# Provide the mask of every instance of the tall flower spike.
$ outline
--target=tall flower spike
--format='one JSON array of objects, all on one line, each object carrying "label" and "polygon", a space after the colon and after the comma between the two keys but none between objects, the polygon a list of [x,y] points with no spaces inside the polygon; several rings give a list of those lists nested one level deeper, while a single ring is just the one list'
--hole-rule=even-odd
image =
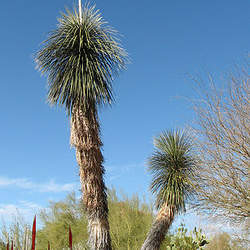
[{"label": "tall flower spike", "polygon": [[83,1],[79,0],[79,15],[80,23],[82,23],[82,2]]},{"label": "tall flower spike", "polygon": [[32,234],[32,248],[30,249],[35,250],[35,246],[36,234],[36,216],[35,216],[33,221]]},{"label": "tall flower spike", "polygon": [[70,250],[72,250],[72,233],[70,225],[69,227],[69,246]]}]

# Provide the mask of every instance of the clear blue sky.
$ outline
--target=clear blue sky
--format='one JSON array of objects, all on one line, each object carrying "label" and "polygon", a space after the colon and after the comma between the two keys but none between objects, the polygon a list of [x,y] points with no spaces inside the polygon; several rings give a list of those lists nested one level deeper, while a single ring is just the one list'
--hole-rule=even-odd
[{"label": "clear blue sky", "polygon": [[[100,115],[105,163],[107,172],[105,177],[108,188],[112,185],[130,195],[135,192],[149,196],[148,187],[150,179],[145,170],[145,161],[153,150],[152,138],[165,128],[180,128],[191,122],[194,116],[189,103],[182,97],[190,97],[194,95],[191,81],[188,76],[207,71],[220,75],[231,69],[233,64],[238,62],[249,50],[250,39],[249,24],[250,0],[216,0],[206,1],[202,0],[178,1],[161,0],[155,2],[147,0],[143,1],[133,1],[95,0],[96,5],[106,20],[123,35],[122,42],[130,56],[131,62],[126,70],[115,80],[114,85],[117,101],[113,107],[101,110]],[[68,191],[78,189],[79,178],[74,152],[69,145],[69,120],[64,110],[59,108],[50,108],[46,103],[46,79],[36,71],[33,56],[42,41],[46,39],[48,32],[55,28],[60,11],[64,11],[66,7],[72,8],[77,0],[66,0],[20,1],[1,1],[0,62],[1,78],[0,105],[1,109],[0,124],[0,216],[6,216],[17,208],[27,216],[37,208],[47,206],[49,200],[58,200],[64,197]]]}]

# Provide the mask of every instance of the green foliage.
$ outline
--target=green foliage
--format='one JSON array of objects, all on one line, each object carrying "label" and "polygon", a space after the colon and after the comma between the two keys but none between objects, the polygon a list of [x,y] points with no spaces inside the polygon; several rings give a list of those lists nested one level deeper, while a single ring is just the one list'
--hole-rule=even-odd
[{"label": "green foliage", "polygon": [[192,181],[196,164],[196,161],[191,152],[192,148],[191,140],[188,135],[177,130],[178,131],[165,131],[156,138],[154,140],[154,145],[156,149],[152,156],[149,159],[149,170],[152,174],[152,182],[150,187],[153,193],[155,193],[157,197],[156,202],[156,206],[158,209],[166,203],[173,206],[178,211],[185,210],[185,200],[189,198],[194,192]]},{"label": "green foliage", "polygon": [[114,190],[109,191],[109,208],[110,210],[109,217],[113,249],[127,249],[129,250],[140,249],[146,236],[146,234],[150,227],[152,222],[152,207],[145,203],[140,202],[139,197],[135,195],[135,196],[130,199],[128,197],[124,197],[123,200],[118,200],[117,196]]},{"label": "green foliage", "polygon": [[231,238],[231,237],[228,233],[224,232],[220,233],[218,233],[214,235],[212,239],[210,240],[210,244],[204,249],[209,250],[245,250],[248,248],[241,247],[239,243],[235,240]]},{"label": "green foliage", "polygon": [[[43,224],[43,228],[37,232],[37,250],[45,250],[49,240],[51,244],[52,249],[67,249],[68,239],[68,227],[70,224],[72,231],[74,249],[85,249],[88,236],[87,233],[87,221],[80,201],[76,199],[74,192],[68,196],[64,201],[56,202],[51,202],[49,209],[42,211],[40,218]],[[112,239],[113,249],[139,249],[142,244],[148,230],[152,222],[152,211],[151,207],[144,203],[140,202],[138,196],[134,196],[132,199],[124,198],[123,200],[119,200],[114,190],[109,190],[109,206],[110,214],[109,218],[110,226],[110,231]]]},{"label": "green foliage", "polygon": [[[140,201],[138,196],[133,196],[132,198],[124,197],[121,199],[118,198],[115,190],[109,190],[109,212],[110,231],[112,239],[112,245],[113,249],[122,250],[131,250],[140,249],[153,220],[153,213],[152,206]],[[71,194],[63,201],[50,204],[50,208],[41,213],[41,219],[44,225],[42,229],[38,231],[38,240],[37,249],[40,250],[45,249],[49,240],[53,249],[67,249],[68,239],[68,225],[70,224],[72,229],[74,249],[87,249],[86,245],[87,237],[87,221],[81,203],[75,197],[75,193]],[[187,235],[187,230],[183,226],[177,230],[177,235],[167,235],[162,249],[203,249],[197,247],[206,237],[199,231],[194,230],[188,237]]]},{"label": "green foliage", "polygon": [[195,227],[193,231],[188,234],[187,235],[187,230],[184,225],[181,225],[176,231],[174,235],[168,235],[163,245],[162,249],[173,250],[193,250],[204,249],[204,246],[209,243],[204,233],[203,235],[201,229],[197,231]]},{"label": "green foliage", "polygon": [[69,113],[71,112],[73,107],[81,105],[83,108],[88,109],[89,105],[111,103],[113,98],[112,93],[112,84],[113,76],[125,67],[126,53],[119,44],[117,38],[117,33],[114,29],[110,28],[102,18],[98,10],[93,7],[86,5],[83,11],[81,20],[76,10],[72,12],[68,10],[58,19],[59,23],[56,29],[51,32],[47,40],[43,43],[43,47],[37,54],[36,58],[37,66],[42,73],[47,73],[49,86],[48,99],[51,104],[58,103],[65,106]]},{"label": "green foliage", "polygon": [[[70,224],[73,237],[73,250],[81,250],[88,249],[86,243],[88,238],[87,229],[87,221],[81,201],[77,199],[75,193],[71,193],[64,200],[57,202],[51,202],[49,208],[42,210],[38,219],[42,224],[42,228],[38,230],[37,237],[36,250],[42,250],[47,249],[49,240],[52,250],[58,250],[56,249],[68,250],[68,229]],[[122,250],[135,250],[140,249],[150,228],[154,216],[152,206],[144,202],[140,201],[139,197],[135,194],[131,199],[125,196],[119,198],[114,190],[109,190],[108,194],[109,204],[109,211],[110,231],[112,239],[112,245],[113,249]],[[230,250],[243,249],[226,233],[219,234],[208,241],[205,235],[202,231],[195,228],[192,232],[188,232],[184,225],[182,225],[172,233],[168,233],[161,247],[162,250],[199,250],[203,249],[214,250]],[[28,240],[26,246],[30,249],[31,236],[30,227],[24,222],[20,216],[15,218],[12,224],[8,227],[1,225],[1,229],[2,235],[0,239],[0,250],[7,250],[3,243],[6,243],[8,238],[14,240],[18,249],[22,249],[25,237]]]},{"label": "green foliage", "polygon": [[71,227],[73,238],[73,242],[77,243],[81,242],[83,245],[87,240],[88,235],[87,232],[87,220],[84,214],[83,209],[80,202],[76,198],[74,193],[67,195],[65,200],[58,202],[51,202],[49,208],[44,210],[40,214],[40,219],[43,225],[43,228],[37,232],[37,250],[44,250],[47,246],[49,240],[52,249],[61,249],[68,245],[68,234],[69,224]]},{"label": "green foliage", "polygon": [[0,250],[6,250],[6,247],[3,241],[1,239],[0,241]]},{"label": "green foliage", "polygon": [[5,242],[1,239],[0,240],[0,250],[6,250],[6,246]]}]

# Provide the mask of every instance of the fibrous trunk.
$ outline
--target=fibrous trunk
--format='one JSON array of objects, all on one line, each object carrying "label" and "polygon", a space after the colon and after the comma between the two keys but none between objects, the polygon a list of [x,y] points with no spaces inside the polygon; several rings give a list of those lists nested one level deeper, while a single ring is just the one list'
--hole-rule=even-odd
[{"label": "fibrous trunk", "polygon": [[111,249],[111,242],[109,230],[108,215],[108,209],[106,189],[103,178],[104,171],[103,162],[103,158],[101,150],[102,143],[100,139],[100,133],[95,106],[88,110],[85,111],[79,107],[75,108],[72,113],[71,124],[71,143],[76,149],[76,156],[79,167],[80,178],[83,195],[82,199],[88,216],[88,224],[89,238],[88,243],[91,249],[106,250]]},{"label": "fibrous trunk", "polygon": [[142,250],[159,250],[162,243],[165,238],[166,234],[168,231],[173,221],[174,217],[174,210],[173,206],[164,205],[160,210],[154,222],[151,227],[151,228],[143,245],[141,249]]}]

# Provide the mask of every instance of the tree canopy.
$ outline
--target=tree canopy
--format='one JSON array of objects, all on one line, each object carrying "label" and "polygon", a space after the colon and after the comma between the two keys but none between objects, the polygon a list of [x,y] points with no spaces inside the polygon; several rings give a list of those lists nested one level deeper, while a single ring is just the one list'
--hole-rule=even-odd
[{"label": "tree canopy", "polygon": [[190,137],[184,132],[178,130],[174,131],[163,131],[159,136],[154,139],[155,151],[149,159],[148,163],[149,165],[148,169],[152,175],[151,189],[154,195],[156,193],[156,206],[159,210],[166,202],[169,206],[174,206],[177,212],[185,209],[185,202],[195,194],[193,183],[197,160],[192,154],[192,142]]},{"label": "tree canopy", "polygon": [[86,5],[80,18],[76,9],[74,12],[68,10],[58,19],[59,23],[56,29],[49,33],[48,39],[43,42],[43,47],[36,55],[37,68],[43,73],[48,74],[48,81],[49,85],[48,100],[52,105],[57,103],[65,106],[68,112],[72,112],[72,108],[79,105],[86,109],[89,105],[98,104],[109,104],[113,101],[112,84],[113,77],[125,66],[127,54],[118,41],[118,34],[116,30],[106,25],[98,10],[95,10],[95,6],[90,6]]},{"label": "tree canopy", "polygon": [[201,84],[200,99],[194,103],[194,107],[197,114],[197,120],[198,126],[193,127],[197,138],[197,146],[200,162],[199,172],[197,172],[197,177],[199,178],[197,191],[199,199],[197,209],[201,209],[205,212],[224,221],[237,224],[249,223],[250,209],[250,184],[249,180],[250,166],[250,88],[249,75],[244,67],[237,73],[231,74],[226,86],[220,89],[215,87],[216,85],[214,80],[210,77],[207,91]]}]

